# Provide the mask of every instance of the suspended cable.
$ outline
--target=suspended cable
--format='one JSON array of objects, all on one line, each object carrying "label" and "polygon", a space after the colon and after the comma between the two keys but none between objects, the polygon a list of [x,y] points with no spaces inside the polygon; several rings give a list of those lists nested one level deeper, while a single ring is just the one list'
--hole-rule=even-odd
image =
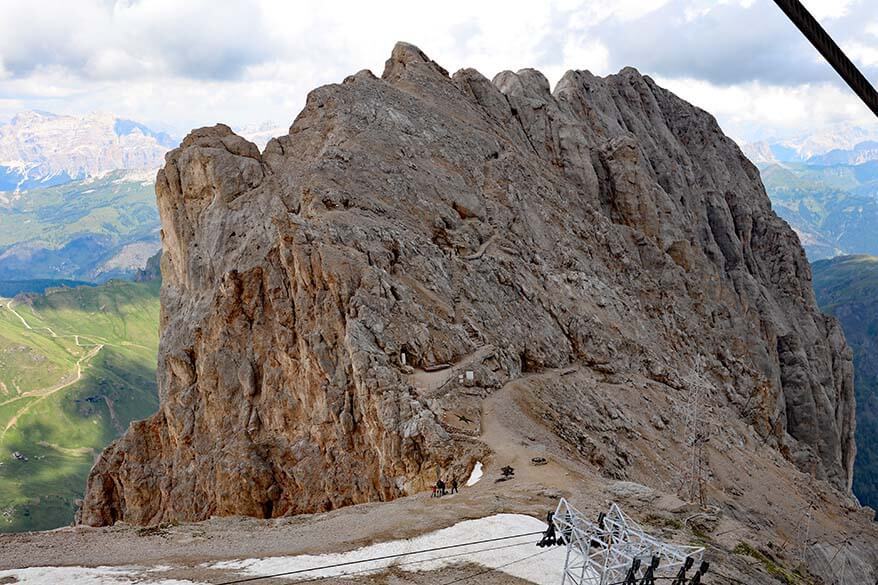
[{"label": "suspended cable", "polygon": [[496,571],[509,566],[535,557],[546,553],[550,549],[546,549],[519,559],[512,561],[496,567],[489,567],[476,573],[463,577],[457,578],[453,580],[442,583],[441,585],[451,585],[465,581],[482,575],[487,573]]},{"label": "suspended cable", "polygon": [[278,577],[298,574],[352,565],[413,555],[487,543],[543,534],[543,530],[533,532],[468,542],[464,543],[448,545],[415,551],[380,556],[362,560],[350,561],[290,571],[269,575],[265,575],[245,578],[222,582],[216,585],[233,585]]},{"label": "suspended cable", "polygon": [[775,2],[811,43],[875,115],[878,116],[878,93],[865,77],[845,54],[824,29],[802,4],[799,0],[775,0]]},{"label": "suspended cable", "polygon": [[379,567],[368,568],[359,570],[320,576],[300,580],[296,580],[296,584],[309,583],[332,578],[344,578],[365,573],[373,572],[398,567],[444,560],[488,552],[528,545],[532,546],[532,542],[523,542],[472,551],[423,559],[392,564]]}]

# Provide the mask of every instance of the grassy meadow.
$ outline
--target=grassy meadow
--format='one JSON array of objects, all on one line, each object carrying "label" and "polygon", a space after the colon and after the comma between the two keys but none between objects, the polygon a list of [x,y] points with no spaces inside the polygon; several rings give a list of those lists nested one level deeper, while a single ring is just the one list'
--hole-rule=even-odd
[{"label": "grassy meadow", "polygon": [[158,343],[159,281],[139,283],[112,281],[100,286],[49,290],[43,295],[32,295],[0,300],[0,531],[44,530],[71,523],[77,498],[81,498],[87,475],[99,451],[127,428],[130,421],[145,418],[158,408],[155,378],[155,362]]}]

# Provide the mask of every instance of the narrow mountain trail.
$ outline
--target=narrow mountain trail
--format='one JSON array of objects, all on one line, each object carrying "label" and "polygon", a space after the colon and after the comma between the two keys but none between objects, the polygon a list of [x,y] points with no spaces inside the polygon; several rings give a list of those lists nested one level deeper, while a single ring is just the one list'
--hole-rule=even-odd
[{"label": "narrow mountain trail", "polygon": [[32,390],[22,393],[16,397],[0,403],[1,406],[27,398],[37,398],[37,400],[30,401],[10,418],[0,433],[0,441],[2,441],[9,430],[15,426],[20,418],[26,414],[34,407],[58,392],[80,381],[83,376],[83,367],[99,353],[105,345],[104,343],[82,343],[81,338],[88,338],[79,334],[59,335],[49,327],[32,327],[24,317],[13,308],[11,299],[6,306],[21,322],[26,329],[35,332],[41,330],[48,331],[51,338],[72,337],[77,347],[85,348],[91,347],[86,353],[78,358],[74,365],[74,375],[51,386]]},{"label": "narrow mountain trail", "polygon": [[55,338],[59,337],[51,328],[47,327],[33,327],[25,320],[23,316],[14,309],[14,300],[9,300],[6,306],[8,310],[12,313],[21,321],[23,325],[26,329],[34,331],[39,330],[45,330],[50,333],[51,337]]},{"label": "narrow mountain trail", "polygon": [[[112,345],[102,338],[90,335],[74,334],[58,334],[52,329],[48,327],[35,327],[29,324],[23,316],[15,310],[13,306],[14,300],[9,300],[6,306],[21,322],[26,329],[32,331],[38,331],[43,330],[48,331],[51,338],[73,338],[77,346],[82,347],[87,347],[97,345]],[[81,343],[80,340],[81,339],[100,340],[100,342],[90,343]],[[122,345],[130,345],[138,347],[146,347],[141,345],[130,342],[126,342]]]},{"label": "narrow mountain trail", "polygon": [[38,397],[38,399],[29,403],[11,417],[0,434],[0,441],[2,441],[8,431],[17,424],[20,417],[26,414],[36,405],[42,402],[54,394],[74,384],[82,379],[83,371],[83,364],[97,355],[103,347],[103,344],[94,346],[88,353],[77,360],[76,365],[76,373],[73,379],[48,388],[33,390],[22,394],[19,398],[32,397]]},{"label": "narrow mountain trail", "polygon": [[[525,374],[508,382],[499,390],[482,400],[478,421],[469,421],[468,425],[478,432],[479,440],[487,444],[493,453],[490,461],[484,463],[495,472],[507,464],[514,468],[516,483],[562,489],[570,485],[571,475],[580,480],[586,477],[594,479],[581,465],[570,460],[557,448],[545,429],[529,415],[521,397],[527,396],[529,383],[569,373],[569,368],[564,370],[550,369],[540,373]],[[417,367],[408,378],[420,396],[434,396],[466,370],[481,362],[496,350],[492,345],[486,345],[441,369],[428,371]],[[546,462],[536,465],[532,460],[541,457]]]},{"label": "narrow mountain trail", "polygon": [[[558,449],[554,448],[553,441],[543,426],[539,424],[528,414],[519,397],[526,394],[528,382],[543,377],[558,376],[561,370],[549,370],[538,374],[526,374],[509,382],[484,400],[482,404],[480,440],[487,444],[493,452],[493,467],[511,466],[515,470],[514,481],[564,490],[568,489],[573,478],[581,481],[587,479],[594,481],[595,477],[587,471],[583,465],[570,460]],[[537,465],[532,460],[537,457],[545,459],[544,463]]]},{"label": "narrow mountain trail", "polygon": [[453,364],[449,364],[441,369],[427,371],[421,368],[414,368],[414,372],[408,376],[411,383],[419,392],[423,393],[430,394],[438,390],[461,373],[468,366],[472,364],[479,363],[488,355],[494,351],[494,347],[490,345],[485,345],[474,352],[462,358]]}]

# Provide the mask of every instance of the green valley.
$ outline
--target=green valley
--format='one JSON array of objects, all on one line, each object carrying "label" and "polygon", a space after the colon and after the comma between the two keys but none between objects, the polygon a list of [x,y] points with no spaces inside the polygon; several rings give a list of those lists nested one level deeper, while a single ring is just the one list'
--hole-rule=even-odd
[{"label": "green valley", "polygon": [[841,254],[863,253],[878,254],[878,240],[874,236],[874,227],[878,221],[878,161],[871,161],[857,165],[838,164],[827,166],[799,163],[763,164],[759,166],[764,185],[776,212],[795,229],[810,260],[829,258]]},{"label": "green valley", "polygon": [[857,435],[856,440],[858,451],[855,462],[854,491],[863,504],[878,508],[878,359],[878,257],[861,255],[840,257],[813,262],[814,287],[818,302],[824,311],[837,317],[841,323],[847,340],[854,352],[855,384],[857,407]]},{"label": "green valley", "polygon": [[159,222],[154,193],[154,171],[115,171],[100,176],[18,193],[0,193],[0,280],[67,279],[103,282],[111,278],[126,277],[145,265],[146,259],[159,249]]},{"label": "green valley", "polygon": [[155,378],[155,362],[158,343],[159,281],[137,282],[111,281],[100,286],[52,289],[41,295],[25,295],[0,300],[0,531],[42,530],[69,524],[94,459],[101,449],[126,429],[130,421],[150,416],[158,406]]}]

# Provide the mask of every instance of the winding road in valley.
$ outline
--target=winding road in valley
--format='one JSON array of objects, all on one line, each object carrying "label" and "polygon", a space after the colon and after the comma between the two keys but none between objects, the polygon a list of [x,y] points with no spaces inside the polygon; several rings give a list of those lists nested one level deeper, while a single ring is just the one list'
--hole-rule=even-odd
[{"label": "winding road in valley", "polygon": [[97,355],[104,348],[104,343],[81,343],[79,334],[59,335],[49,327],[33,327],[27,321],[13,306],[14,301],[10,300],[6,305],[7,309],[18,318],[26,329],[32,331],[44,330],[49,332],[50,337],[56,338],[63,337],[72,337],[76,345],[83,348],[89,347],[90,349],[76,361],[74,375],[66,380],[52,386],[28,391],[13,398],[0,403],[1,406],[26,398],[38,398],[30,402],[9,419],[0,434],[0,442],[4,438],[7,432],[16,425],[20,417],[26,414],[31,408],[58,392],[80,381],[83,375],[83,366]]}]

